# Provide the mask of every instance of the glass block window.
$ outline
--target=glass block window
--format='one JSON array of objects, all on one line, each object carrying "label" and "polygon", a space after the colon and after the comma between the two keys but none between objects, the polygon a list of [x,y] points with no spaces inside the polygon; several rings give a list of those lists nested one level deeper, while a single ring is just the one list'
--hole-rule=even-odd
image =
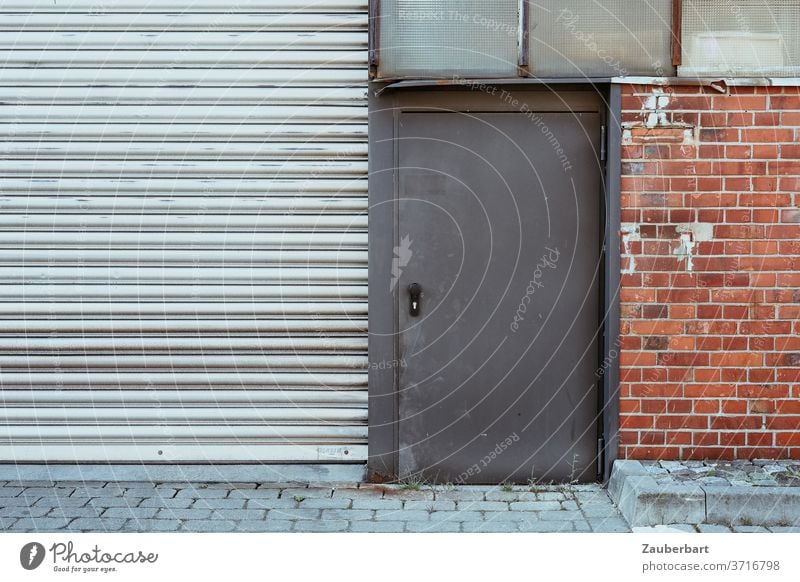
[{"label": "glass block window", "polygon": [[516,77],[520,42],[520,0],[381,0],[379,28],[380,34],[379,68],[378,75],[382,78],[409,77],[428,77],[439,78],[457,75],[463,77]]},{"label": "glass block window", "polygon": [[687,76],[797,76],[800,72],[800,0],[683,0],[682,38],[682,63],[678,73]]},{"label": "glass block window", "polygon": [[671,36],[672,0],[533,0],[530,4],[530,70],[537,77],[609,77],[633,75],[647,75],[668,76],[675,73],[671,63]]}]

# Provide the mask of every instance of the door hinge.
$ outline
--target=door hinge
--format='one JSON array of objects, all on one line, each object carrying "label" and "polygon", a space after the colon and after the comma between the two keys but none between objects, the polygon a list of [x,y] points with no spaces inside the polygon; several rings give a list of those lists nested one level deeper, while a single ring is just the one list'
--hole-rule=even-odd
[{"label": "door hinge", "polygon": [[597,444],[597,475],[603,475],[605,464],[605,441],[604,437],[599,437]]},{"label": "door hinge", "polygon": [[600,161],[606,161],[606,150],[607,144],[606,146],[607,134],[606,125],[602,125],[601,128],[600,156]]}]

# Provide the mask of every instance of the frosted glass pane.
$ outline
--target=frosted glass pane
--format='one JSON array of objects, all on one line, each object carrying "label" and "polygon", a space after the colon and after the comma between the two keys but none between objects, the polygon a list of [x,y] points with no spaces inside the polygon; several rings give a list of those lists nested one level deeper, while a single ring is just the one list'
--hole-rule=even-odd
[{"label": "frosted glass pane", "polygon": [[532,73],[540,77],[599,77],[643,74],[672,75],[674,70],[671,64],[671,18],[672,0],[533,0],[530,4],[530,65]]},{"label": "frosted glass pane", "polygon": [[379,77],[413,76],[417,77],[478,76],[517,76],[519,36],[519,0],[381,0]]},{"label": "frosted glass pane", "polygon": [[735,2],[723,0],[685,0],[683,12],[682,64],[679,74],[697,76],[712,75],[747,76],[794,76],[800,73],[800,0],[742,0]]}]

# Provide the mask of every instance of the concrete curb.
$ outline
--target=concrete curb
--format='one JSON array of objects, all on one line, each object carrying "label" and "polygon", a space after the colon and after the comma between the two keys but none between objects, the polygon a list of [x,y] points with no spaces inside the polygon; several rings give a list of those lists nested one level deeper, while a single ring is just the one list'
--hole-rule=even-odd
[{"label": "concrete curb", "polygon": [[639,461],[619,460],[614,463],[608,486],[609,494],[632,527],[662,525],[679,523],[694,524],[702,523],[729,526],[739,525],[752,526],[800,526],[800,487],[755,487],[702,485],[691,483],[684,485],[659,485]]}]

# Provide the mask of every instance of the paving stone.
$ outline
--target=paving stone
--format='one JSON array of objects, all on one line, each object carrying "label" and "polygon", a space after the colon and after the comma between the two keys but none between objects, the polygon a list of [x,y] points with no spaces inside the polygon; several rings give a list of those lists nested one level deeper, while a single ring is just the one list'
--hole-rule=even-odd
[{"label": "paving stone", "polygon": [[509,502],[491,501],[459,501],[457,504],[457,510],[478,511],[509,511]]},{"label": "paving stone", "polygon": [[237,525],[236,530],[238,532],[287,532],[291,531],[295,522],[290,520],[243,520]]},{"label": "paving stone", "polygon": [[350,523],[350,531],[355,532],[384,533],[394,533],[403,532],[405,528],[405,522],[399,521],[383,521],[379,522],[371,521],[355,521]]},{"label": "paving stone", "polygon": [[42,517],[32,518],[28,517],[19,519],[11,525],[9,529],[13,531],[18,531],[20,530],[45,532],[49,531],[62,530],[69,524],[71,520],[60,518]]},{"label": "paving stone", "polygon": [[610,517],[608,518],[589,518],[588,523],[592,531],[596,532],[615,533],[626,533],[631,531],[630,526],[622,518],[616,517]]},{"label": "paving stone", "polygon": [[426,500],[422,501],[416,500],[408,500],[410,501],[405,501],[403,507],[407,510],[441,511],[452,511],[456,509],[456,504],[454,501],[444,500]]},{"label": "paving stone", "polygon": [[298,503],[298,507],[320,509],[346,509],[351,506],[352,500],[348,498],[310,498]]},{"label": "paving stone", "polygon": [[160,509],[153,507],[134,507],[132,508],[109,508],[103,513],[103,517],[110,518],[153,518]]},{"label": "paving stone", "polygon": [[367,486],[356,488],[335,488],[333,492],[333,498],[342,497],[353,499],[353,500],[362,498],[373,499],[379,499],[383,497],[385,490],[384,486],[377,486],[367,485]]},{"label": "paving stone", "polygon": [[311,487],[307,488],[292,488],[281,490],[281,497],[293,497],[297,496],[307,498],[305,499],[314,498],[331,498],[333,492],[332,488],[320,488]]},{"label": "paving stone", "polygon": [[155,488],[156,484],[154,481],[148,480],[143,480],[139,481],[112,481],[108,482],[107,486],[111,487],[132,488],[147,488],[151,489]]},{"label": "paving stone", "polygon": [[89,500],[87,504],[96,507],[104,507],[108,508],[117,507],[137,507],[144,500],[140,498],[112,497],[108,498],[93,498]]},{"label": "paving stone", "polygon": [[75,530],[97,532],[117,531],[122,528],[126,520],[124,519],[106,519],[102,518],[78,518],[70,522],[66,529]]},{"label": "paving stone", "polygon": [[480,521],[476,522],[466,522],[462,523],[462,531],[470,533],[502,533],[515,532],[519,531],[518,522],[509,521],[507,522],[502,521],[498,522],[494,521]]},{"label": "paving stone", "polygon": [[287,509],[300,508],[304,502],[298,502],[291,498],[277,499],[279,498],[259,498],[255,499],[245,499],[245,507],[249,509]]},{"label": "paving stone", "polygon": [[510,511],[557,511],[561,509],[560,503],[556,501],[529,501],[527,502],[514,502],[510,503]]},{"label": "paving stone", "polygon": [[586,517],[616,517],[620,515],[619,511],[613,504],[608,504],[606,505],[588,505],[581,506],[581,510]]},{"label": "paving stone", "polygon": [[438,522],[443,521],[463,522],[466,521],[481,521],[484,515],[476,511],[434,511],[429,514],[429,520]]},{"label": "paving stone", "polygon": [[[42,497],[35,501],[32,505],[37,506],[62,507],[84,507],[90,502],[89,498],[78,498],[70,497],[66,498],[62,497],[50,497],[52,498]],[[2,505],[2,500],[0,500],[0,505]]]},{"label": "paving stone", "polygon": [[0,488],[0,498],[12,497],[16,497],[22,493],[23,489],[22,487],[8,487],[4,486]]},{"label": "paving stone", "polygon": [[697,528],[700,533],[730,533],[732,530],[729,528],[724,526],[713,524],[698,524]]},{"label": "paving stone", "polygon": [[160,509],[156,515],[160,519],[198,520],[207,519],[211,518],[211,510],[207,509]]},{"label": "paving stone", "polygon": [[588,523],[584,521],[574,521],[573,524],[573,531],[578,532],[590,532],[592,531]]},{"label": "paving stone", "polygon": [[189,520],[181,523],[181,531],[198,532],[226,532],[235,531],[237,523],[227,520]]},{"label": "paving stone", "polygon": [[477,488],[461,489],[457,488],[450,490],[437,490],[435,493],[435,499],[458,501],[472,501],[476,502],[485,500],[485,494],[488,489],[482,488]]},{"label": "paving stone", "polygon": [[52,509],[51,507],[29,506],[13,506],[8,507],[0,508],[0,517],[15,518],[31,517],[36,518],[43,517],[49,513]]},{"label": "paving stone", "polygon": [[10,530],[12,526],[17,520],[17,518],[12,518],[0,517],[0,531]]},{"label": "paving stone", "polygon": [[406,531],[418,533],[442,533],[461,532],[461,526],[460,522],[441,522],[410,521],[406,523]]},{"label": "paving stone", "polygon": [[228,498],[243,499],[278,499],[280,493],[280,489],[264,489],[246,490],[231,490],[229,494]]},{"label": "paving stone", "polygon": [[386,486],[384,493],[384,498],[393,498],[406,500],[433,500],[435,496],[434,490],[430,488],[425,488],[420,490],[406,489],[395,486]]},{"label": "paving stone", "polygon": [[544,521],[571,521],[583,519],[583,517],[580,511],[569,511],[564,510],[560,511],[542,511],[537,514],[539,518]]},{"label": "paving stone", "polygon": [[565,501],[561,501],[561,509],[566,510],[574,511],[579,509],[579,506],[577,502],[573,500],[569,500]]},{"label": "paving stone", "polygon": [[[177,492],[176,497],[189,497],[199,499],[207,499],[226,498],[231,491],[227,489],[219,489],[197,488],[192,488],[182,489]],[[248,495],[258,490],[246,492]],[[245,493],[245,491],[240,491],[236,493]]]},{"label": "paving stone", "polygon": [[[201,501],[186,497],[184,498],[172,498],[168,499],[154,498],[144,498],[138,507],[153,507],[169,509],[186,509]],[[232,501],[231,500],[224,500],[217,500],[220,501]]]},{"label": "paving stone", "polygon": [[52,508],[47,515],[50,517],[55,517],[65,519],[69,519],[83,517],[99,517],[105,511],[103,508],[83,507],[63,507],[59,508]]},{"label": "paving stone", "polygon": [[536,521],[538,520],[538,513],[532,512],[508,511],[498,511],[494,512],[484,512],[484,519],[487,521],[492,521],[517,522],[525,520]]},{"label": "paving stone", "polygon": [[339,520],[352,521],[371,520],[374,516],[374,512],[371,510],[357,510],[347,509],[343,510],[337,509],[324,509],[321,515],[322,520]]},{"label": "paving stone", "polygon": [[[17,497],[0,498],[0,507],[21,507],[36,506],[40,504],[41,499],[29,499],[21,496]],[[49,499],[42,505],[53,507],[58,505],[58,501],[54,499]],[[69,501],[69,498],[65,498],[64,501]]]},{"label": "paving stone", "polygon": [[[96,486],[83,486],[75,488],[71,498],[101,498],[118,497],[122,496],[125,490],[124,488],[115,486],[104,487]],[[153,496],[153,490],[150,491],[146,496]]]},{"label": "paving stone", "polygon": [[317,521],[307,521],[301,520],[299,521],[295,521],[293,531],[300,532],[342,532],[347,530],[349,525],[347,521],[343,520]]},{"label": "paving stone", "polygon": [[56,482],[52,480],[19,480],[15,481],[9,481],[8,484],[23,487],[51,487],[56,486]]},{"label": "paving stone", "polygon": [[[192,501],[191,508],[202,509],[243,509],[246,503],[245,499],[227,499],[200,499]],[[175,498],[176,501],[183,501],[189,498]],[[166,501],[173,501],[173,499],[163,500]]]},{"label": "paving stone", "polygon": [[536,494],[530,491],[514,491],[510,492],[499,490],[493,490],[495,491],[490,491],[485,494],[485,499],[488,501],[504,501],[508,502],[531,501],[536,501]]},{"label": "paving stone", "polygon": [[767,528],[774,533],[800,533],[800,527],[775,526]]},{"label": "paving stone", "polygon": [[568,495],[563,492],[557,491],[536,491],[536,501],[563,501],[568,499]]},{"label": "paving stone", "polygon": [[261,509],[214,509],[212,512],[212,519],[216,520],[220,519],[231,520],[251,520],[266,519],[267,510]]},{"label": "paving stone", "polygon": [[357,509],[393,510],[401,510],[403,506],[402,500],[396,499],[382,499],[378,498],[374,499],[364,498],[356,498],[352,500],[352,508]]},{"label": "paving stone", "polygon": [[124,497],[154,497],[166,499],[174,497],[178,490],[174,489],[136,488],[136,489],[131,488],[124,491]]},{"label": "paving stone", "polygon": [[402,510],[395,511],[389,510],[377,510],[374,518],[379,521],[388,520],[386,521],[406,520],[427,521],[429,518],[429,511],[411,510],[410,511]]},{"label": "paving stone", "polygon": [[286,520],[312,520],[319,519],[321,512],[317,509],[306,509],[281,508],[277,509],[271,509],[267,514],[267,519]]},{"label": "paving stone", "polygon": [[32,487],[30,488],[25,488],[21,494],[22,495],[29,499],[33,498],[48,497],[69,497],[75,490],[75,488],[69,487]]},{"label": "paving stone", "polygon": [[130,519],[122,526],[121,531],[128,532],[175,532],[179,531],[181,524],[181,520],[157,519],[140,519],[142,520]]}]

